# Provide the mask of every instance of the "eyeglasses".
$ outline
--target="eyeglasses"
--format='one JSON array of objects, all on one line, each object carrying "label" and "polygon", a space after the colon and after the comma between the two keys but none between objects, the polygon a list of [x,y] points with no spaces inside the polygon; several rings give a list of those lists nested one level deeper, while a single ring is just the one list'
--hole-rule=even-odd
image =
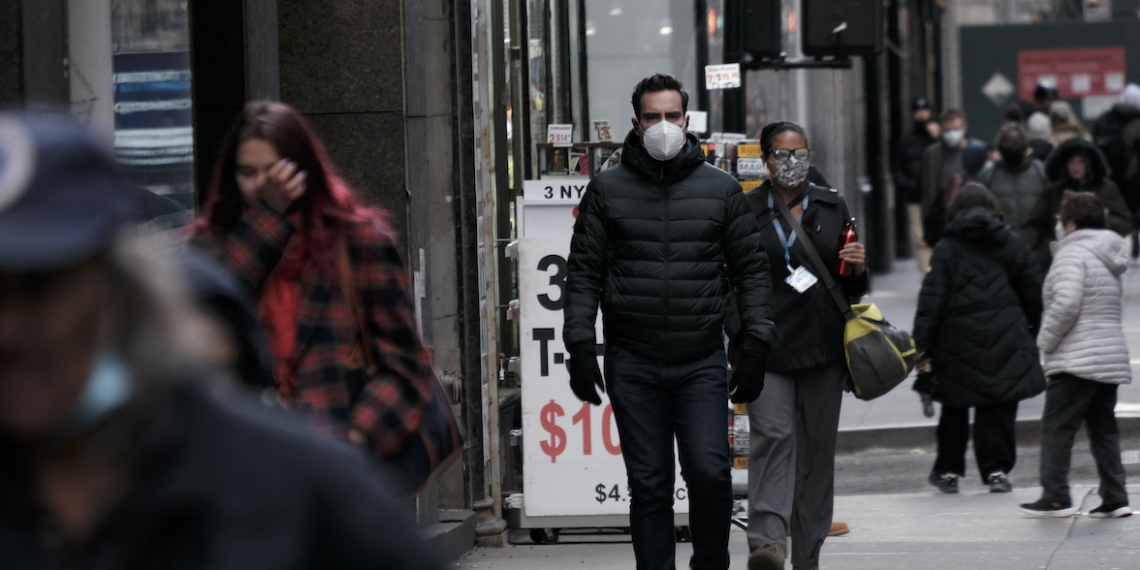
[{"label": "eyeglasses", "polygon": [[791,157],[794,157],[798,160],[806,160],[809,158],[810,152],[808,148],[801,148],[797,149],[775,149],[771,151],[771,153],[775,160],[781,162],[786,160]]}]

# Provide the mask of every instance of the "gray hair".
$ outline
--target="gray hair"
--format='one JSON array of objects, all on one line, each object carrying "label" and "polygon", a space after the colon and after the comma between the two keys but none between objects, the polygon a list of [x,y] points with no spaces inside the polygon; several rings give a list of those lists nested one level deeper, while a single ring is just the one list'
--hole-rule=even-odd
[{"label": "gray hair", "polygon": [[191,375],[190,370],[201,370],[210,362],[211,344],[217,340],[194,307],[182,287],[178,272],[170,258],[176,254],[168,249],[163,256],[148,241],[132,233],[118,236],[105,255],[105,267],[109,281],[109,315],[106,341],[117,350],[131,370],[141,392]]}]

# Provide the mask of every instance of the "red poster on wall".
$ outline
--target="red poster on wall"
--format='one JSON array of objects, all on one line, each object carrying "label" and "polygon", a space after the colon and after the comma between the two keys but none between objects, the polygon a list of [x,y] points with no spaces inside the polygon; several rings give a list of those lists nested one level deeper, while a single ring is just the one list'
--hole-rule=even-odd
[{"label": "red poster on wall", "polygon": [[1056,88],[1063,99],[1105,95],[1118,95],[1125,86],[1126,69],[1125,50],[1122,46],[1101,48],[1082,48],[1020,51],[1018,55],[1019,98],[1031,99],[1035,88],[1039,85]]}]

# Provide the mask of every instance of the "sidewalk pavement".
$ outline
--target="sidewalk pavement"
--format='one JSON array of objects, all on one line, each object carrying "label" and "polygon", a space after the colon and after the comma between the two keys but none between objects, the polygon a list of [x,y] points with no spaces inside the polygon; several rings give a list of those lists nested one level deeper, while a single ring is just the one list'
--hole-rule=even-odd
[{"label": "sidewalk pavement", "polygon": [[[840,450],[852,450],[870,446],[891,446],[914,445],[913,438],[920,433],[929,432],[937,425],[938,413],[931,419],[923,416],[918,394],[911,389],[913,375],[888,394],[869,402],[858,400],[852,393],[845,394],[840,421]],[[871,291],[864,302],[874,302],[893,326],[912,331],[921,281],[913,259],[895,261],[891,272],[872,276]],[[1121,386],[1118,392],[1117,417],[1123,420],[1122,425],[1132,420],[1140,427],[1140,265],[1134,263],[1124,276],[1124,311],[1123,324],[1132,360],[1133,384]],[[1018,411],[1018,421],[1035,431],[1043,411],[1045,396],[1041,395],[1021,402]],[[1031,436],[1030,430],[1020,430],[1019,436]],[[902,431],[912,428],[928,428],[907,433]]]},{"label": "sidewalk pavement", "polygon": [[[1137,570],[1140,566],[1140,515],[1119,519],[1091,519],[1086,516],[1063,519],[1029,519],[1017,511],[1017,505],[1039,499],[1040,488],[1016,488],[1012,494],[988,494],[981,485],[969,485],[956,495],[944,495],[932,489],[925,493],[875,494],[836,496],[835,510],[852,528],[851,534],[826,540],[820,566],[829,570],[856,570],[894,568],[942,570],[1000,568],[1004,570],[1072,569]],[[867,403],[845,393],[840,422],[839,454],[872,447],[921,447],[933,444],[937,417],[926,418],[909,379],[891,393]],[[539,545],[516,544],[500,549],[476,549],[454,563],[456,568],[508,569],[580,569],[599,570],[635,568],[628,534],[562,534],[557,544]],[[1126,274],[1124,324],[1136,382],[1120,387],[1116,412],[1126,439],[1140,431],[1140,267],[1134,263]],[[873,276],[871,292],[866,300],[877,304],[892,325],[911,331],[921,282],[913,260],[898,260],[890,273]],[[1022,402],[1018,413],[1020,446],[1039,435],[1038,423],[1045,403],[1044,395]],[[745,570],[748,550],[744,531],[733,526],[730,542],[733,570]],[[1073,485],[1074,501],[1085,513],[1101,504],[1094,487]],[[677,552],[678,568],[685,568],[692,550],[691,543],[678,543]],[[1126,449],[1126,463],[1140,462],[1140,451]],[[526,530],[511,531],[514,542],[529,542]],[[1140,485],[1129,485],[1129,494],[1140,497]]]},{"label": "sidewalk pavement", "polygon": [[[1004,570],[1075,569],[1134,570],[1140,566],[1140,515],[1119,519],[1093,519],[1084,515],[1061,519],[1031,519],[1018,512],[1017,505],[1039,499],[1040,488],[1015,489],[1011,494],[989,494],[980,485],[976,491],[966,490],[956,495],[944,495],[932,489],[929,493],[836,496],[836,512],[842,512],[852,531],[848,535],[826,539],[822,550],[820,567],[829,570],[931,569],[944,570],[973,570],[995,568]],[[505,570],[583,570],[633,569],[633,551],[626,534],[616,538],[624,543],[614,543],[614,536],[561,536],[558,544],[538,545],[512,545],[498,549],[476,549],[454,563],[454,567]],[[734,527],[730,538],[731,570],[745,570],[748,550],[744,532]],[[1073,486],[1073,497],[1083,514],[1101,504],[1093,486]],[[678,543],[677,548],[677,568],[685,568],[692,551],[692,543]],[[1130,495],[1140,497],[1140,485],[1129,485]]]}]

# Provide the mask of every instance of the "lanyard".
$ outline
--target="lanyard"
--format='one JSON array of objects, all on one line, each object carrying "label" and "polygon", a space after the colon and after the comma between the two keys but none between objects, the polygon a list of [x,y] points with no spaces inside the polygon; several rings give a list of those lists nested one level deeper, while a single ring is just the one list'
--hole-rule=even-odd
[{"label": "lanyard", "polygon": [[[786,235],[780,222],[779,216],[773,219],[775,231],[780,242],[784,249],[786,266],[791,273],[790,256],[790,249],[797,237],[795,230],[791,232],[790,237]],[[797,217],[797,221],[802,221],[803,212],[808,208],[808,198],[805,194],[802,203],[801,215]],[[769,192],[768,197],[768,205],[770,209],[774,208],[774,192]]]}]

